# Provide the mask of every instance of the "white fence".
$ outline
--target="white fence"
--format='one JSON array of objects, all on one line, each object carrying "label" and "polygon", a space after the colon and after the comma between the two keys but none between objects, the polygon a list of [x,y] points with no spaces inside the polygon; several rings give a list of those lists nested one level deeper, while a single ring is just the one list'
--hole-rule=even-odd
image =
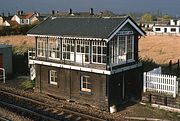
[{"label": "white fence", "polygon": [[144,72],[144,82],[143,91],[145,92],[150,91],[159,93],[163,93],[171,95],[173,95],[173,97],[176,97],[176,95],[178,92],[178,81],[176,81],[177,77],[176,76],[172,76],[168,75],[158,74],[148,73]]},{"label": "white fence", "polygon": [[4,84],[5,82],[5,69],[4,68],[0,68],[0,72],[2,72],[2,74],[0,74],[0,81],[2,78]]}]

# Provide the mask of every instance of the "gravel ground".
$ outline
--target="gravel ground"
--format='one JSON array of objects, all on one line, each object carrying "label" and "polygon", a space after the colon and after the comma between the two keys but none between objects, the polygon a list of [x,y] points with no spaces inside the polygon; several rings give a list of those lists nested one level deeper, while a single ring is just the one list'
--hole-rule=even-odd
[{"label": "gravel ground", "polygon": [[18,114],[14,112],[12,112],[9,110],[3,107],[0,107],[0,116],[3,117],[4,117],[13,121],[33,121],[28,118],[21,116]]}]

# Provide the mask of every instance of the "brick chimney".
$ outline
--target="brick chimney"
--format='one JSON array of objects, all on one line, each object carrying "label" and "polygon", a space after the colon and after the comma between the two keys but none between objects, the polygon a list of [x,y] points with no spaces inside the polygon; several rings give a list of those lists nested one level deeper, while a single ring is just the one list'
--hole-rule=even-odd
[{"label": "brick chimney", "polygon": [[90,8],[90,15],[94,15],[93,8]]},{"label": "brick chimney", "polygon": [[53,11],[52,9],[52,15],[56,14],[55,13],[54,9]]},{"label": "brick chimney", "polygon": [[20,15],[24,14],[23,13],[22,9],[20,12]]},{"label": "brick chimney", "polygon": [[72,15],[73,14],[72,9],[70,7],[69,14]]}]

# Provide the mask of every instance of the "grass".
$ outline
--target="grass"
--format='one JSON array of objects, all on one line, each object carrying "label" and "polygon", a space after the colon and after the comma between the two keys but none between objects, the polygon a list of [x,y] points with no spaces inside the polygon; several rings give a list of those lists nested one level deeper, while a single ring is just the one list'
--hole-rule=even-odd
[{"label": "grass", "polygon": [[172,63],[177,62],[178,59],[180,59],[180,53],[177,52],[180,52],[180,40],[179,42],[180,37],[178,36],[157,36],[149,35],[151,36],[142,37],[139,41],[139,49],[140,53],[138,54],[143,58],[151,58],[158,64],[163,65],[168,64],[171,59],[174,62]]},{"label": "grass", "polygon": [[148,118],[163,119],[169,120],[178,121],[180,120],[180,116],[179,116],[180,114],[172,112],[166,111],[159,109],[151,107],[151,105],[149,104],[144,105],[138,104],[134,104],[136,105],[129,106],[127,107],[123,110],[119,112],[118,113],[126,117],[126,116],[133,117],[144,117]]},{"label": "grass", "polygon": [[27,80],[24,81],[20,84],[22,85],[20,85],[23,90],[33,89],[33,88],[35,85],[35,81]]}]

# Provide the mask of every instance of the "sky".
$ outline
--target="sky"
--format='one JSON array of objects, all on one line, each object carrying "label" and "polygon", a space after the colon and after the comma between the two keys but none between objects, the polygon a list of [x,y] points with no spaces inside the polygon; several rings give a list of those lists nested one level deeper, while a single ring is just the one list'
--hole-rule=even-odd
[{"label": "sky", "polygon": [[180,18],[180,0],[0,0],[0,15],[3,11],[6,15],[9,11],[11,13],[15,13],[16,10],[22,10],[27,12],[32,11],[37,11],[41,13],[51,13],[52,10],[59,11],[69,11],[70,7],[72,10],[76,12],[85,11],[89,11],[90,8],[93,8],[95,12],[101,12],[99,11],[109,10],[119,14],[128,13],[130,12],[135,13],[139,13],[150,12],[154,13],[158,11],[163,12],[161,13],[167,14],[165,13],[175,16],[179,16]]}]

